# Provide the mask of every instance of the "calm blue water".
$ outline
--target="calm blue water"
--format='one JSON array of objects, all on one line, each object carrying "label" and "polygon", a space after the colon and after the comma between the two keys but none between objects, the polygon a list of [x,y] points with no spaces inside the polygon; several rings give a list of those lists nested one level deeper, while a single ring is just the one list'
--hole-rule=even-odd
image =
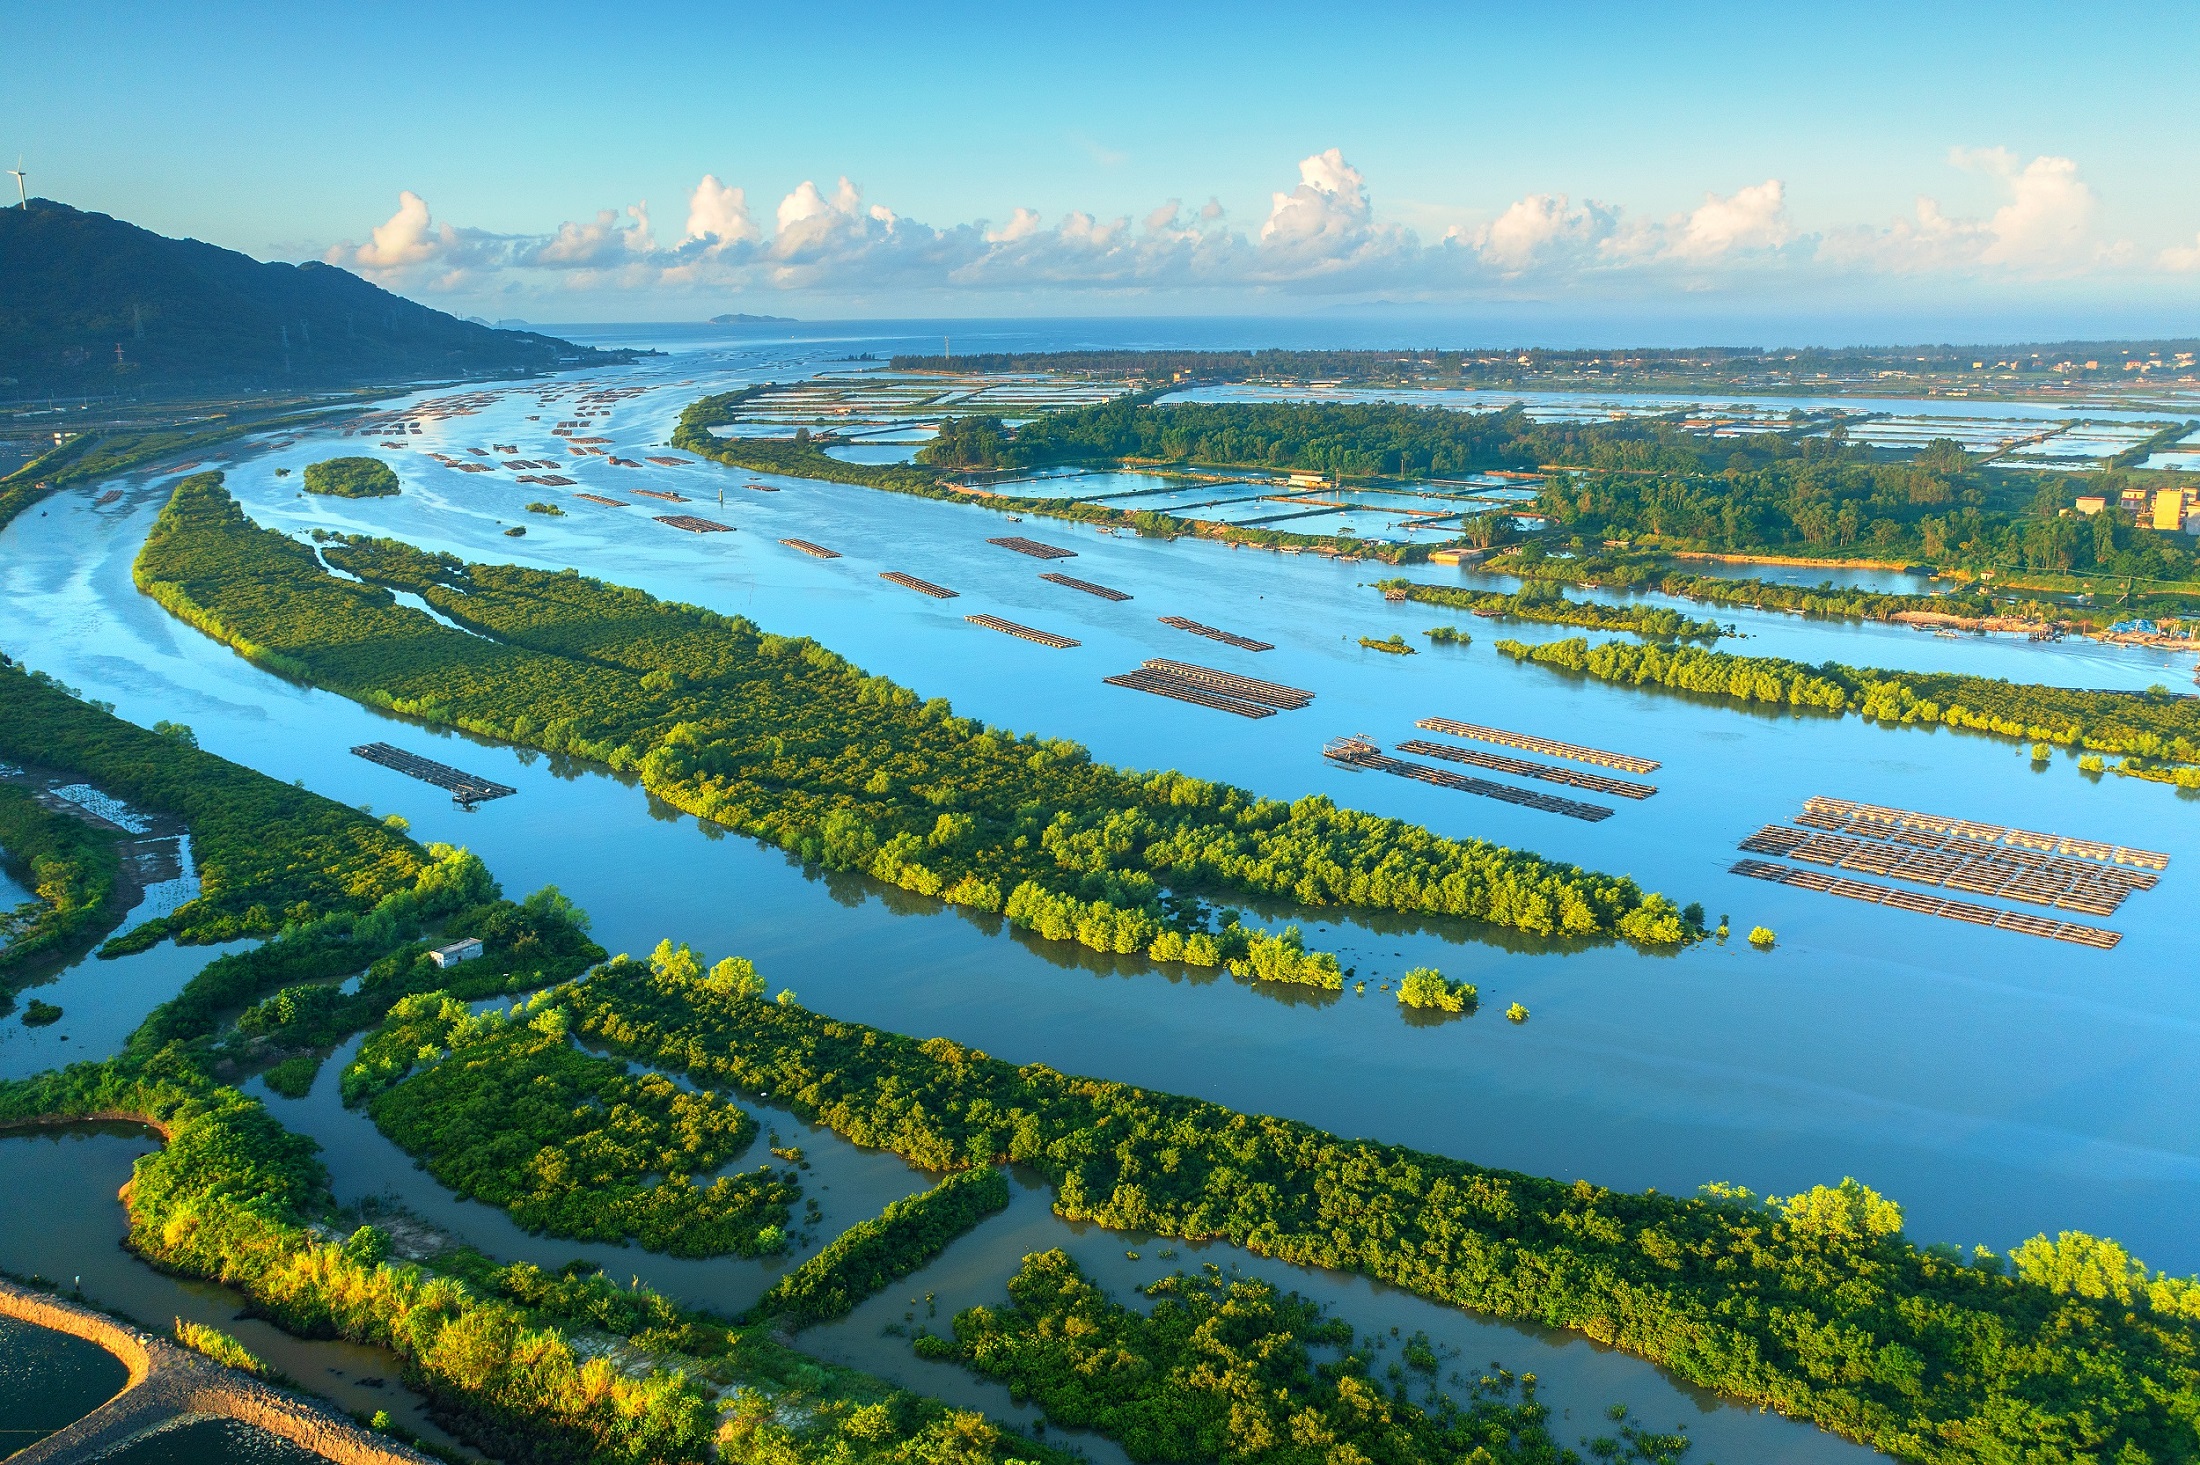
[{"label": "calm blue water", "polygon": [[[1321,792],[1363,808],[1613,871],[1781,936],[1772,953],[1713,943],[1668,956],[1602,944],[1566,949],[1444,921],[1305,919],[1309,935],[1369,979],[1367,995],[1313,998],[1038,942],[903,892],[801,870],[776,851],[699,827],[619,778],[499,746],[425,731],[260,672],[137,596],[128,569],[167,485],[141,476],[108,508],[68,492],[0,537],[0,645],[140,721],[184,720],[207,748],[478,850],[515,893],[554,881],[590,909],[610,950],[644,951],[669,934],[715,956],[740,951],[815,1009],[903,1031],[946,1034],[1002,1057],[1137,1082],[1535,1173],[1684,1192],[1715,1178],[1780,1193],[1853,1174],[1904,1202],[1914,1238],[1999,1247],[2064,1227],[2117,1236],[2158,1267],[2200,1268],[2200,1114],[2187,1080],[2200,1000],[2184,976],[2195,804],[2156,784],[2083,777],[2065,756],[2036,771],[2019,748],[1991,738],[1718,706],[1572,681],[1497,657],[1488,641],[1561,635],[1385,602],[1364,583],[1389,571],[1190,541],[1167,543],[1036,519],[1011,530],[996,511],[783,479],[762,495],[717,467],[564,467],[589,492],[662,488],[739,532],[695,537],[652,523],[653,501],[611,510],[563,496],[565,519],[524,515],[542,489],[439,468],[422,454],[504,442],[540,458],[571,396],[545,404],[530,387],[389,451],[406,493],[374,502],[301,498],[295,470],[335,449],[328,438],[229,454],[231,489],[268,526],[385,533],[471,557],[582,571],[815,637],[857,662],[995,724],[1083,740],[1104,760],[1228,779],[1281,798]],[[2166,879],[2106,922],[2126,939],[2108,954],[1790,891],[1727,875],[1737,840],[1819,792],[2148,846],[2173,854]],[[1348,731],[1396,742],[1434,713],[1657,757],[1660,795],[1595,826],[1324,763],[1320,744]],[[2192,659],[2078,644],[2047,646],[1733,612],[1746,651],[2094,686],[2187,685]],[[680,354],[592,379],[648,387],[597,424],[622,456],[654,451],[693,396],[899,343],[819,330],[816,341],[655,338]],[[1192,660],[1314,689],[1313,708],[1253,723],[1103,685],[1101,678],[1156,655]],[[520,788],[475,813],[344,750],[381,737]],[[1435,1026],[1410,1025],[1376,984],[1420,963],[1480,985],[1481,1015]],[[1053,651],[966,625],[980,611],[1063,632],[1083,645]],[[1265,655],[1235,651],[1159,625],[1177,614],[1278,643]],[[1017,532],[1077,550],[1050,567],[985,544]],[[878,580],[892,568],[959,589],[958,601],[932,602]],[[1037,579],[1049,567],[1132,593],[1112,604]],[[1466,648],[1430,648],[1419,632],[1455,620],[1475,637]],[[1355,642],[1398,631],[1424,651],[1382,657]],[[830,545],[844,558],[820,562],[779,545],[788,536]],[[1513,1000],[1534,1014],[1518,1027],[1497,1016]]]}]

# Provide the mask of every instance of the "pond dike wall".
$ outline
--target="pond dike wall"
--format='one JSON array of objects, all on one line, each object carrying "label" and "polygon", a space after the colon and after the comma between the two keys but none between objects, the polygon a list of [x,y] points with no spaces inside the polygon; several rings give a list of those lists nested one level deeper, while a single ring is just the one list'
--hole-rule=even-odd
[{"label": "pond dike wall", "polygon": [[436,1465],[431,1457],[364,1428],[329,1406],[218,1364],[175,1343],[66,1300],[0,1279],[0,1315],[87,1340],[115,1354],[129,1370],[129,1380],[115,1397],[67,1427],[9,1458],[9,1465],[79,1465],[164,1426],[215,1416],[239,1420],[344,1465]]}]

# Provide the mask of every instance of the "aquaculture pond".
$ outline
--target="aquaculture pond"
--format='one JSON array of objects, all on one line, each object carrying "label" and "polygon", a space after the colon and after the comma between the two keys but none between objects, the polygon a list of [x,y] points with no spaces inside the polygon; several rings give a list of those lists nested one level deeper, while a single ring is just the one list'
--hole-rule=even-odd
[{"label": "aquaculture pond", "polygon": [[[2200,1269],[2200,1127],[2185,1074],[2200,1002],[2182,976],[2194,804],[2157,783],[2085,775],[2062,753],[2038,765],[2014,742],[1616,688],[1505,660],[1488,642],[1573,634],[1382,600],[1379,565],[1106,532],[1044,518],[687,463],[657,464],[679,409],[696,396],[847,353],[839,341],[713,348],[590,378],[640,389],[591,425],[607,455],[572,458],[549,433],[560,403],[523,384],[465,416],[434,417],[401,450],[327,432],[279,449],[245,444],[217,461],[248,513],[278,530],[387,534],[472,559],[566,568],[814,637],[858,663],[993,724],[1083,741],[1099,759],[1232,781],[1279,799],[1314,795],[1621,874],[1730,918],[1735,938],[1671,952],[1503,935],[1467,923],[1295,913],[1312,945],[1337,952],[1365,991],[1318,994],[1043,941],[868,879],[826,874],[656,803],[628,777],[392,718],[262,671],[172,619],[133,588],[129,566],[173,478],[136,476],[112,505],[69,491],[7,528],[0,563],[0,645],[134,720],[187,722],[206,748],[477,851],[515,895],[553,881],[588,909],[607,949],[644,952],[669,935],[713,957],[739,953],[813,1009],[905,1032],[946,1035],[1007,1059],[1147,1085],[1533,1173],[1684,1193],[1715,1179],[1782,1194],[1853,1174],[1904,1203],[1914,1239],[2007,1247],[2043,1229],[2112,1234],[2157,1267]],[[2108,953],[1851,902],[1730,875],[1738,841],[1824,794],[2167,851],[2164,879],[2103,922],[2123,937]],[[1394,746],[1437,715],[1655,759],[1657,794],[1593,823],[1326,762],[1322,745],[1351,732]],[[497,1211],[449,1197],[332,1094],[340,1054],[305,1101],[270,1099],[272,1113],[324,1142],[343,1199],[392,1193],[434,1225],[499,1255],[557,1263],[579,1254],[697,1301],[735,1307],[769,1283],[764,1264],[685,1262],[528,1236]],[[2102,687],[2189,682],[2187,658],[1721,611],[1746,652]],[[1771,1418],[1687,1398],[1642,1364],[1434,1310],[1463,1359],[1563,1379],[1577,1417],[1611,1395],[1692,1430],[1763,1429],[1720,1457],[1817,1459],[1837,1443]],[[1252,721],[1104,683],[1149,658],[1181,659],[1311,690],[1312,706]],[[925,1182],[897,1160],[802,1137],[834,1226]],[[371,502],[300,497],[297,469],[339,450],[376,453],[398,468],[404,493]],[[382,739],[518,789],[475,809],[346,750]],[[989,1234],[1070,1235],[1026,1195],[933,1265],[981,1255],[952,1287],[998,1287],[1015,1261]],[[1478,1013],[1409,1022],[1389,989],[1416,964],[1477,984]],[[558,465],[571,490],[443,467],[498,442]],[[1346,1278],[1308,1279],[1361,1327],[1390,1326],[1392,1303]],[[1077,640],[1058,651],[966,623],[985,612]],[[1160,620],[1178,616],[1275,645],[1257,654],[1184,633]],[[880,1371],[854,1318],[815,1336]],[[1076,552],[1045,563],[986,541],[1015,534]],[[658,513],[709,516],[736,533],[683,534]],[[935,600],[879,578],[891,570],[959,591]],[[1386,656],[1358,644],[1397,633],[1420,654]],[[1118,601],[1040,578],[1050,571],[1116,590]],[[1457,624],[1472,642],[1437,646],[1422,631]],[[1769,952],[1739,939],[1755,924],[1779,933]],[[1093,1254],[1150,1248],[1101,1233]],[[1456,570],[1421,567],[1416,578],[1472,584]],[[902,1376],[948,1390],[909,1356]],[[524,510],[551,496],[562,518]]]},{"label": "aquaculture pond", "polygon": [[119,1393],[128,1379],[128,1369],[116,1355],[87,1340],[10,1318],[0,1318],[0,1452],[14,1453],[71,1424]]},{"label": "aquaculture pond", "polygon": [[[1528,940],[1410,920],[1302,923],[1369,983],[1366,995],[1310,996],[1038,942],[916,896],[800,869],[777,851],[700,827],[604,772],[419,728],[266,674],[168,617],[132,587],[128,568],[169,480],[135,480],[106,508],[77,492],[10,526],[0,582],[0,640],[132,718],[189,722],[208,748],[475,848],[515,891],[555,881],[589,907],[608,948],[641,951],[672,934],[716,955],[740,951],[821,1010],[919,1033],[1534,1172],[1683,1191],[1717,1178],[1783,1193],[1853,1173],[1903,1201],[1918,1238],[2004,1247],[2041,1230],[2076,1227],[2117,1236],[2158,1266],[2200,1266],[2189,1201],[2200,1197],[2192,1097],[2178,1081],[2200,1000],[2176,975],[2193,805],[2162,785],[2081,775],[2069,755],[2035,767],[2020,744],[1988,737],[1734,706],[1590,683],[1495,656],[1490,639],[1562,635],[1383,601],[1368,585],[1388,568],[1186,541],[1171,543],[855,488],[686,466],[571,470],[702,499],[740,532],[699,536],[582,500],[518,541],[500,532],[538,489],[443,469],[423,455],[504,441],[533,452],[558,413],[518,387],[475,416],[439,420],[400,454],[403,495],[369,502],[298,497],[295,467],[330,452],[327,440],[233,455],[229,482],[251,512],[273,527],[387,533],[473,558],[569,567],[804,634],[987,722],[1082,740],[1102,759],[1232,780],[1281,798],[1312,793],[1617,873],[1780,936],[1770,954],[1731,940],[1671,954]],[[2104,954],[1729,876],[1738,841],[1818,793],[2110,840],[2171,853],[2166,879],[2112,919],[2124,941]],[[1593,824],[1325,763],[1321,745],[1343,732],[1401,741],[1428,715],[1482,722],[1657,759],[1659,794]],[[2081,686],[2143,686],[2181,671],[2122,651],[1731,612],[1748,652],[1973,671]],[[1103,683],[1151,656],[1190,660],[1314,690],[1311,708],[1252,722]],[[742,379],[677,360],[619,376],[642,390],[602,421],[621,456],[650,457],[694,394]],[[467,814],[433,788],[348,756],[349,746],[385,738],[521,789]],[[1382,984],[1418,963],[1478,984],[1482,1013],[1433,1027],[1407,1026]],[[1054,651],[965,623],[980,612],[1076,637],[1079,648]],[[1242,652],[1162,625],[1170,614],[1276,643],[1269,653]],[[1077,551],[1049,566],[986,542],[1013,533]],[[1132,596],[1112,602],[1038,578],[1051,567]],[[879,579],[897,569],[961,592],[940,602]],[[1435,647],[1418,633],[1437,623],[1463,624],[1473,645]],[[1396,631],[1422,654],[1385,656],[1357,644]],[[833,561],[794,552],[782,537],[838,549]],[[1519,1026],[1498,1017],[1515,1000],[1533,1015]]]}]

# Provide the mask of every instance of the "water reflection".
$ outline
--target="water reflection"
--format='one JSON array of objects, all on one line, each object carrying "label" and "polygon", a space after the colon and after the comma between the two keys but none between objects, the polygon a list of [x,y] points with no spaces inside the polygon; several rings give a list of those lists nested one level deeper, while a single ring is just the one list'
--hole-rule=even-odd
[{"label": "water reflection", "polygon": [[[2183,1075],[2200,1022],[2200,990],[2184,980],[2183,875],[2200,853],[2187,805],[2156,785],[2080,778],[2067,757],[2035,775],[2021,747],[1981,736],[1733,710],[1516,667],[1486,647],[1400,659],[1360,651],[1357,635],[1418,634],[1447,615],[1375,596],[1372,567],[1044,525],[1043,537],[1079,551],[1075,572],[1135,596],[1111,605],[1039,582],[1031,562],[984,544],[1002,518],[979,508],[786,480],[765,495],[708,466],[604,472],[692,493],[722,481],[743,533],[700,540],[618,511],[582,508],[514,542],[498,528],[529,489],[402,459],[405,495],[377,501],[304,501],[279,490],[271,468],[328,454],[313,438],[275,454],[240,448],[230,482],[253,513],[278,526],[388,533],[466,557],[584,571],[807,635],[986,722],[1083,739],[1100,759],[1229,779],[1278,798],[1319,792],[1364,809],[1615,873],[1781,934],[1773,954],[1711,944],[1653,964],[1625,944],[1555,949],[1441,922],[1299,918],[1372,985],[1368,997],[1313,1006],[1270,1001],[1242,986],[1035,946],[918,898],[804,872],[776,851],[705,829],[599,771],[417,728],[267,675],[173,621],[133,589],[128,568],[166,484],[135,478],[109,511],[67,491],[8,528],[0,567],[0,640],[138,722],[189,721],[209,748],[347,802],[405,814],[419,837],[471,845],[516,893],[555,881],[588,908],[608,949],[645,952],[669,934],[716,955],[742,953],[818,1010],[1041,1062],[1535,1173],[1684,1192],[1714,1177],[1784,1192],[1854,1173],[1906,1203],[1912,1236],[1997,1247],[2065,1227],[2118,1236],[2159,1267],[2200,1269],[2200,1106]],[[1735,841],[1818,792],[2170,850],[2169,877],[2114,918],[2124,945],[2105,955],[1730,877]],[[1463,717],[1660,758],[1660,796],[1593,827],[1323,763],[1320,743],[1344,730],[1396,741],[1431,713]],[[2082,686],[2139,686],[2191,675],[2148,655],[1721,611],[1753,635],[1745,650],[1872,665],[1936,665]],[[1152,655],[1192,659],[1317,689],[1313,709],[1250,723],[1108,687],[1099,679]],[[674,358],[626,376],[654,390],[617,408],[611,436],[661,442],[686,400],[802,358],[783,342],[746,357]],[[342,750],[381,737],[445,758],[522,790],[476,812]],[[1407,1026],[1372,986],[1416,964],[1479,985],[1484,1012],[1433,1028]],[[423,447],[511,441],[531,399],[511,398],[477,417],[434,426]],[[1086,644],[1051,652],[966,627],[966,608],[1064,629]],[[1184,637],[1154,619],[1167,613],[1262,636],[1278,648],[1256,656]],[[947,611],[877,580],[895,567],[964,591]],[[782,535],[832,544],[844,559],[821,562],[782,548]],[[1521,1027],[1492,1017],[1515,999],[1534,1012]]]}]

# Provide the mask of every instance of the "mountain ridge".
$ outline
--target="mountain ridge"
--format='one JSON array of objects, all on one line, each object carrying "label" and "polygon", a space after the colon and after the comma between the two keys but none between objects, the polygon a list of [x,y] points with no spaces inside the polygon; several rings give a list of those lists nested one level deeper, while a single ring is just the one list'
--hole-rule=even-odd
[{"label": "mountain ridge", "polygon": [[334,265],[266,262],[198,240],[170,238],[114,217],[35,197],[25,206],[0,209],[0,398],[59,393],[94,395],[216,389],[341,387],[392,384],[429,378],[513,376],[628,360],[633,353],[597,350],[538,333],[475,325],[398,295]]}]

